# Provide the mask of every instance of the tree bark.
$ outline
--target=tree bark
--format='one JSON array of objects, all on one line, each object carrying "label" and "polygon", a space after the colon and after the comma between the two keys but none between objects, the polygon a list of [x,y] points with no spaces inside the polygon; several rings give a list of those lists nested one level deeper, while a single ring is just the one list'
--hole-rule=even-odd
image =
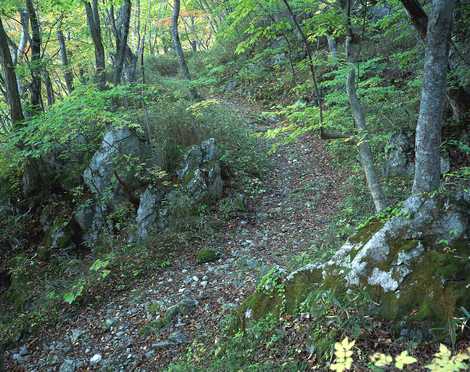
[{"label": "tree bark", "polygon": [[[447,95],[453,114],[455,120],[460,122],[470,115],[470,95],[463,86],[457,86],[449,89]],[[402,3],[408,15],[413,26],[417,31],[421,39],[426,43],[426,39],[428,30],[428,16],[420,4],[417,0],[401,0]],[[450,70],[455,67],[456,63],[452,63],[452,56],[458,55],[458,53],[451,53]]]},{"label": "tree bark", "polygon": [[84,1],[85,11],[86,11],[87,21],[91,36],[93,41],[95,52],[96,76],[97,83],[100,89],[105,89],[106,85],[105,66],[105,53],[102,38],[100,20],[98,4],[98,0],[92,0],[92,4],[88,1]]},{"label": "tree bark", "polygon": [[13,57],[13,61],[15,65],[16,65],[21,57],[25,53],[27,45],[29,41],[29,34],[28,30],[29,20],[29,14],[27,10],[25,9],[21,9],[20,12],[20,17],[22,29],[22,31],[16,54]]},{"label": "tree bark", "polygon": [[427,15],[424,10],[420,4],[417,0],[401,0],[401,4],[402,3],[411,21],[413,26],[416,30],[422,39],[426,38],[428,19]]},{"label": "tree bark", "polygon": [[73,74],[70,68],[68,55],[66,45],[65,38],[63,34],[62,30],[57,30],[57,37],[59,45],[60,51],[61,62],[64,70],[64,77],[68,93],[68,95],[72,93],[74,88],[73,85]]},{"label": "tree bark", "polygon": [[354,33],[351,22],[351,0],[348,0],[345,8],[347,33],[346,42],[346,57],[350,65],[350,69],[347,78],[346,87],[351,108],[355,124],[360,138],[358,145],[361,164],[365,174],[369,190],[371,194],[376,211],[379,212],[387,207],[387,201],[381,185],[380,179],[375,168],[373,155],[369,144],[367,127],[365,113],[357,95],[356,84],[356,64],[360,56],[360,47],[359,40]]},{"label": "tree bark", "polygon": [[55,96],[49,72],[45,69],[43,69],[43,77],[46,89],[48,106],[49,107],[53,105],[55,101]]},{"label": "tree bark", "polygon": [[287,10],[296,30],[299,35],[301,40],[303,43],[308,57],[310,73],[312,80],[314,88],[315,100],[319,108],[320,114],[320,127],[323,128],[323,109],[321,93],[316,75],[315,66],[313,60],[313,54],[310,47],[307,37],[304,32],[302,28],[298,22],[296,16],[287,0],[282,0]]},{"label": "tree bark", "polygon": [[430,192],[439,188],[440,184],[440,156],[441,134],[447,86],[447,79],[449,44],[452,21],[452,13],[455,6],[455,0],[434,0],[431,14],[428,24],[426,43],[424,73],[424,84],[422,90],[419,116],[417,125],[416,140],[416,152],[415,173],[413,185],[413,193],[417,194],[425,192]]},{"label": "tree bark", "polygon": [[376,211],[379,212],[386,208],[387,204],[380,182],[379,178],[375,169],[373,156],[367,138],[367,128],[365,116],[363,108],[357,96],[355,77],[355,67],[353,64],[349,72],[347,80],[347,89],[349,100],[358,132],[360,137],[364,136],[366,138],[361,138],[359,144],[359,152],[362,166],[365,173],[368,185],[374,204]]},{"label": "tree bark", "polygon": [[131,10],[131,5],[130,0],[125,0],[121,9],[121,27],[115,31],[119,33],[116,36],[116,60],[115,67],[114,84],[119,85],[121,81],[126,55],[127,49],[128,47],[127,42],[129,33]]},{"label": "tree bark", "polygon": [[[29,12],[25,9],[20,9],[20,16],[22,31],[20,39],[17,50],[13,58],[13,64],[16,66],[26,51],[27,46],[30,41],[29,31]],[[23,90],[23,86],[20,78],[17,74],[17,80],[18,90],[21,97]]]},{"label": "tree bark", "polygon": [[[189,81],[191,80],[191,75],[188,67],[186,61],[182,47],[179,35],[178,27],[178,23],[180,11],[180,0],[174,0],[174,5],[172,17],[172,26],[171,28],[173,41],[173,45],[178,57],[178,61],[180,66],[181,71],[185,79]],[[198,100],[199,95],[195,88],[192,88],[190,91],[193,98]]]},{"label": "tree bark", "polygon": [[26,8],[28,10],[31,28],[31,62],[30,66],[32,82],[31,83],[31,105],[33,114],[42,111],[41,98],[41,69],[42,71],[41,62],[41,36],[38,18],[33,4],[32,0],[26,0]]},{"label": "tree bark", "polygon": [[327,41],[329,49],[333,64],[336,65],[337,65],[338,60],[337,57],[337,46],[335,38],[331,35],[327,35]]},{"label": "tree bark", "polygon": [[20,96],[18,90],[17,79],[13,62],[8,44],[8,38],[3,25],[1,17],[0,18],[0,61],[3,67],[5,84],[6,88],[11,120],[14,126],[16,125],[24,120]]}]

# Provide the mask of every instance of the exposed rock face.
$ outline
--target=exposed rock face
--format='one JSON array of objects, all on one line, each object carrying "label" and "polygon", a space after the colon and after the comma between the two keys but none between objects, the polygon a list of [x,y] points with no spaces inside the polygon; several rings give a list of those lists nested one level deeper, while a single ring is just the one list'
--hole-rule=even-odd
[{"label": "exposed rock face", "polygon": [[82,237],[82,241],[91,243],[97,240],[101,231],[106,228],[111,232],[111,226],[107,226],[106,215],[107,212],[104,206],[92,200],[89,200],[80,206],[75,212],[73,217],[81,232]]},{"label": "exposed rock face", "polygon": [[[185,156],[180,169],[177,173],[180,183],[179,188],[169,191],[157,190],[153,187],[149,187],[139,196],[142,186],[135,179],[135,172],[129,164],[120,162],[121,158],[133,157],[140,162],[152,163],[158,163],[157,159],[150,159],[146,154],[146,147],[128,128],[108,130],[103,140],[101,147],[94,155],[88,167],[83,174],[84,181],[94,195],[93,200],[83,205],[74,214],[74,219],[81,230],[85,241],[96,241],[101,230],[105,227],[112,228],[107,225],[106,216],[124,201],[129,200],[138,206],[136,218],[137,231],[129,240],[135,242],[142,242],[147,240],[152,231],[161,231],[168,227],[172,212],[170,206],[182,203],[176,199],[184,197],[185,208],[191,208],[199,203],[221,198],[223,190],[223,183],[217,146],[214,139],[210,139],[192,147]],[[128,187],[136,194],[130,195],[136,198],[138,202],[130,199]]]},{"label": "exposed rock face", "polygon": [[269,299],[258,290],[246,303],[240,312],[241,316],[250,308],[255,317],[259,317],[280,305],[286,306],[288,311],[294,311],[312,289],[323,285],[334,289],[343,288],[366,290],[380,303],[380,314],[387,319],[426,321],[441,325],[446,324],[460,306],[468,307],[470,303],[470,291],[467,287],[470,282],[470,205],[467,191],[452,198],[439,197],[426,199],[421,197],[414,196],[405,201],[400,213],[383,221],[376,219],[370,222],[351,237],[330,261],[322,264],[311,264],[293,273],[281,275],[278,280],[284,284],[286,298],[282,302],[276,294]]},{"label": "exposed rock face", "polygon": [[95,198],[79,208],[74,214],[74,218],[82,231],[83,239],[90,242],[96,241],[100,233],[107,225],[106,216],[121,203],[130,199],[129,193],[139,188],[139,184],[135,176],[132,161],[136,160],[140,162],[144,161],[146,153],[146,146],[134,133],[127,128],[119,128],[106,131],[100,149],[95,153],[88,166],[83,173],[83,179],[87,187],[94,194]]},{"label": "exposed rock face", "polygon": [[[414,175],[414,170],[415,166],[414,159],[414,137],[411,133],[403,132],[393,134],[387,146],[385,166],[384,172],[386,177],[408,176],[410,177]],[[450,170],[450,163],[448,154],[441,154],[441,173],[444,174]]]},{"label": "exposed rock face", "polygon": [[223,192],[223,184],[217,146],[216,147],[215,139],[211,138],[203,142],[199,145],[193,146],[186,155],[183,161],[181,169],[178,172],[178,176],[184,189],[196,203],[207,199],[212,200],[220,198]]},{"label": "exposed rock face", "polygon": [[413,174],[414,170],[414,164],[410,157],[413,153],[413,138],[408,134],[400,132],[393,135],[392,136],[387,147],[385,169],[385,175],[389,177],[398,176],[409,176]]},{"label": "exposed rock face", "polygon": [[144,148],[143,144],[136,135],[131,132],[128,128],[111,129],[105,134],[100,148],[94,155],[90,163],[83,173],[83,178],[85,183],[92,192],[100,199],[105,198],[112,204],[120,199],[124,193],[122,189],[123,188],[116,176],[128,185],[135,186],[135,176],[132,171],[119,163],[121,157],[132,157],[136,159],[142,159],[144,155]]},{"label": "exposed rock face", "polygon": [[158,192],[150,186],[140,197],[140,204],[137,213],[136,221],[137,227],[137,231],[135,239],[138,241],[143,241],[147,240],[151,232],[159,227],[158,225],[158,221],[160,214],[160,205],[164,195]]}]

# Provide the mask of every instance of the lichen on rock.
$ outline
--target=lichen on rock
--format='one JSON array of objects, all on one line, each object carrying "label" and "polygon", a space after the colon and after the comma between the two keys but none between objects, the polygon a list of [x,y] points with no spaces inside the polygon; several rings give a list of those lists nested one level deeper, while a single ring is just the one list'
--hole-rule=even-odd
[{"label": "lichen on rock", "polygon": [[405,201],[400,212],[384,221],[373,219],[349,239],[330,260],[324,263],[311,264],[288,275],[284,275],[279,284],[284,288],[281,294],[273,292],[268,296],[258,289],[242,307],[241,318],[249,307],[253,318],[258,319],[270,312],[279,312],[282,303],[282,311],[293,313],[312,290],[321,286],[327,289],[367,291],[379,305],[378,311],[384,318],[408,321],[418,320],[440,326],[456,315],[459,306],[470,307],[470,259],[470,205],[462,198],[446,197],[442,195],[428,198],[413,196]]}]

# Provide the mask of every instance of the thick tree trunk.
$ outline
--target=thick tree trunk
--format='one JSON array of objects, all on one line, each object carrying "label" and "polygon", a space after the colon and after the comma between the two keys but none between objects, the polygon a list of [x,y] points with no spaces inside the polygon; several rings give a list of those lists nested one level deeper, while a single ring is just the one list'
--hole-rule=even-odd
[{"label": "thick tree trunk", "polygon": [[[449,89],[447,95],[453,114],[454,119],[458,121],[462,121],[470,115],[470,95],[463,86],[457,86]],[[420,4],[417,0],[401,0],[402,3],[408,15],[413,26],[417,31],[422,40],[426,42],[426,40],[428,29],[428,16]],[[450,63],[451,69],[459,64],[454,62],[451,59]],[[451,58],[457,59],[458,53],[451,53]]]},{"label": "thick tree trunk", "polygon": [[428,19],[427,15],[420,4],[417,0],[401,0],[402,3],[411,21],[413,26],[416,30],[422,39],[426,38],[427,27]]},{"label": "thick tree trunk", "polygon": [[87,17],[87,21],[91,36],[94,44],[95,52],[96,78],[98,85],[100,89],[104,89],[106,87],[105,64],[105,52],[102,39],[100,20],[98,5],[98,0],[92,0],[92,6],[89,1],[84,2]]},{"label": "thick tree trunk", "polygon": [[64,77],[68,93],[71,94],[74,88],[73,85],[73,74],[70,68],[68,55],[66,45],[65,38],[63,34],[62,30],[57,30],[57,37],[59,45],[60,51],[61,62],[63,67],[64,73]]},{"label": "thick tree trunk", "polygon": [[[29,13],[25,8],[20,11],[20,16],[22,31],[20,39],[17,50],[13,58],[13,64],[16,66],[19,62],[26,52],[27,46],[30,41],[29,31]],[[23,94],[23,86],[20,78],[17,74],[17,81],[18,89],[20,96]]]},{"label": "thick tree trunk", "polygon": [[191,76],[186,62],[179,35],[178,26],[179,17],[180,11],[180,0],[174,0],[174,6],[172,18],[172,29],[171,27],[174,49],[177,54],[180,67],[183,75],[187,80],[191,80]]},{"label": "thick tree trunk", "polygon": [[42,111],[41,96],[41,69],[42,71],[41,62],[41,36],[38,18],[37,17],[32,0],[26,0],[26,5],[29,15],[31,30],[31,62],[30,66],[31,72],[31,103],[33,114]]},{"label": "thick tree trunk", "polygon": [[13,58],[13,63],[16,65],[24,54],[26,50],[27,45],[29,41],[29,34],[28,30],[29,20],[29,14],[27,10],[26,9],[22,9],[21,11],[20,9],[20,17],[22,29],[20,40],[18,45],[17,52]]},{"label": "thick tree trunk", "polygon": [[[186,62],[179,35],[178,27],[178,23],[180,11],[180,0],[174,0],[174,5],[172,17],[172,25],[171,29],[172,33],[173,45],[178,57],[178,61],[180,66],[181,71],[185,79],[191,80],[191,75],[188,67]],[[198,99],[199,95],[196,90],[197,89],[191,88],[191,94],[194,99]]]},{"label": "thick tree trunk", "polygon": [[433,191],[440,187],[440,155],[441,133],[447,86],[447,79],[449,44],[452,21],[452,14],[455,4],[455,0],[434,0],[432,12],[428,24],[426,43],[424,74],[424,84],[422,90],[419,116],[417,125],[416,140],[416,152],[415,173],[413,187],[413,194]]},{"label": "thick tree trunk", "polygon": [[129,33],[131,10],[131,5],[130,0],[125,0],[121,9],[121,26],[117,32],[119,33],[116,37],[116,58],[114,80],[114,85],[119,85],[121,81],[123,69],[126,57],[128,47],[127,42]]},{"label": "thick tree trunk", "polygon": [[24,120],[20,97],[18,89],[16,74],[8,44],[8,38],[3,25],[1,17],[0,18],[0,61],[3,67],[5,84],[6,88],[11,120],[14,125]]}]

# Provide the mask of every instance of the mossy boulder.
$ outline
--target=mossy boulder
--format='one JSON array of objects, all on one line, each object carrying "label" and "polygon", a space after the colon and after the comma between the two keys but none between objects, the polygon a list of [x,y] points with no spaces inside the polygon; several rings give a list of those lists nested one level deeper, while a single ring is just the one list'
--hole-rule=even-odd
[{"label": "mossy boulder", "polygon": [[199,250],[196,256],[196,260],[198,264],[201,264],[208,263],[216,261],[219,257],[219,253],[216,251],[212,249],[208,248],[204,248],[200,250]]},{"label": "mossy boulder", "polygon": [[191,197],[196,202],[208,201],[220,199],[222,195],[224,186],[221,174],[221,170],[219,158],[219,152],[216,144],[215,139],[211,138],[198,145],[193,146],[186,154],[184,158],[180,169],[177,173],[181,184],[183,188]]},{"label": "mossy boulder", "polygon": [[73,234],[74,234],[71,221],[64,220],[58,217],[49,228],[46,232],[44,237],[42,246],[38,250],[38,255],[40,259],[44,260],[48,260],[50,256],[53,252],[57,252],[75,246],[73,239]]},{"label": "mossy boulder", "polygon": [[425,198],[416,196],[407,199],[399,213],[386,219],[373,219],[349,239],[329,262],[309,265],[288,275],[285,273],[276,277],[276,284],[271,291],[266,291],[261,287],[243,304],[238,313],[239,325],[243,325],[247,318],[260,319],[268,313],[295,312],[311,291],[321,286],[326,289],[367,291],[379,305],[379,312],[384,318],[392,320],[427,322],[422,324],[441,326],[457,314],[457,309],[461,307],[470,308],[470,208],[467,199],[445,197]]}]

